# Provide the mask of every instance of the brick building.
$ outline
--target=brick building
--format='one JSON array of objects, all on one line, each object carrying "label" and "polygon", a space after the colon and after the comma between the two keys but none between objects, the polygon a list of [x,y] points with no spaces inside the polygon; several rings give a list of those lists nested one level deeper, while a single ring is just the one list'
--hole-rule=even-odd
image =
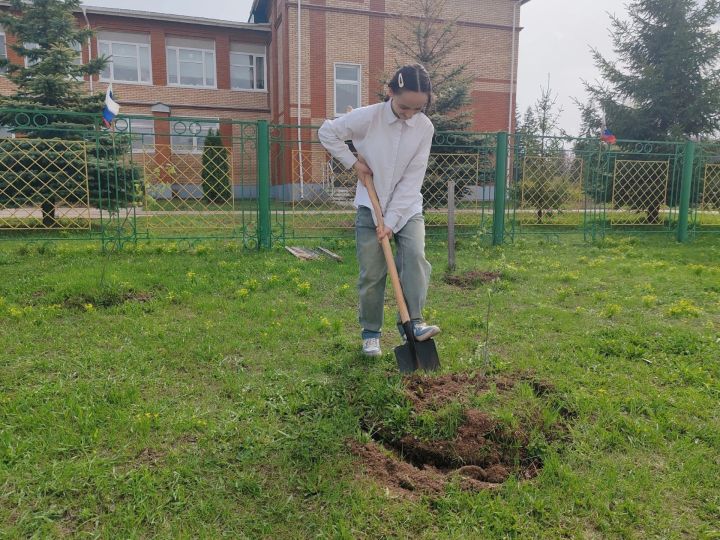
[{"label": "brick building", "polygon": [[[407,0],[255,0],[247,23],[112,8],[86,7],[75,15],[80,26],[91,26],[97,34],[77,51],[84,61],[102,54],[112,59],[102,74],[84,82],[88,90],[104,92],[110,82],[123,114],[146,115],[132,120],[132,132],[142,135],[134,143],[134,152],[143,154],[146,183],[158,169],[173,166],[173,194],[193,198],[201,195],[197,187],[204,134],[210,129],[219,129],[221,136],[232,137],[233,177],[235,187],[255,184],[255,157],[241,147],[242,126],[222,121],[267,119],[280,124],[318,125],[326,118],[344,113],[349,105],[354,108],[376,102],[383,86],[381,80],[407,59],[399,58],[390,45],[392,36],[404,29],[412,4]],[[444,19],[457,21],[460,46],[453,54],[453,63],[467,63],[469,73],[475,75],[471,92],[472,130],[489,132],[512,129],[514,110],[520,7],[530,0],[446,0]],[[302,186],[305,181],[320,178],[327,166],[323,151],[301,146],[316,137],[312,129],[302,129],[295,134],[287,130],[289,144],[273,143],[273,180],[278,198],[298,198],[293,187],[289,191],[281,186]],[[22,62],[8,46],[15,39],[0,28],[0,53],[16,63]],[[0,74],[0,94],[12,91],[11,83]],[[237,197],[254,196],[254,188],[234,190]],[[169,117],[190,117],[183,122],[163,120]],[[156,181],[168,183],[163,172]]]},{"label": "brick building", "polygon": [[[392,36],[406,28],[406,20],[411,14],[413,2],[404,0],[254,0],[250,20],[257,23],[269,23],[272,29],[271,53],[271,105],[273,120],[283,123],[296,123],[299,115],[302,123],[318,124],[325,118],[344,113],[347,106],[358,107],[376,102],[378,93],[383,90],[381,80],[407,59],[399,58],[391,46]],[[494,131],[509,130],[513,117],[516,84],[520,7],[530,0],[448,0],[445,5],[444,19],[457,21],[460,46],[453,54],[453,63],[465,63],[474,80],[471,92],[473,129],[477,131]],[[296,77],[300,72],[300,87]],[[298,39],[301,53],[298,57]]]}]

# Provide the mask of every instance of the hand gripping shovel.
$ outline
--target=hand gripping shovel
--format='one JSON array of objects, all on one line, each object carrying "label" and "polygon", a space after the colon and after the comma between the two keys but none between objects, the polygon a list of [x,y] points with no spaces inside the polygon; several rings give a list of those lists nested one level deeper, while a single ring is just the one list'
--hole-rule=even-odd
[{"label": "hand gripping shovel", "polygon": [[[402,324],[407,340],[405,344],[395,347],[394,351],[400,373],[410,373],[418,369],[429,371],[436,371],[440,366],[439,357],[434,340],[416,341],[411,320],[404,297],[389,239],[384,237],[381,244],[392,283],[400,314]],[[368,179],[366,186],[374,209],[378,227],[384,231],[384,222],[382,212],[372,179]]]}]

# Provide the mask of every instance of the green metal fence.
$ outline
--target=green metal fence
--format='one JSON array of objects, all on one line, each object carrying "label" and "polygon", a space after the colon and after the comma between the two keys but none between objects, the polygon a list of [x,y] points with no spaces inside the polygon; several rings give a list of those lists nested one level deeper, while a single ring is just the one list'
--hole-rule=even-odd
[{"label": "green metal fence", "polygon": [[[0,139],[0,239],[98,239],[104,247],[142,240],[170,240],[186,242],[207,239],[228,239],[253,249],[309,238],[326,239],[351,236],[354,224],[353,200],[357,178],[329,155],[317,139],[317,126],[273,125],[265,121],[239,121],[227,119],[125,115],[118,118],[111,129],[103,128],[98,115],[39,110],[3,110],[3,118],[14,138]],[[699,234],[720,232],[720,142],[619,141],[611,146],[598,140],[462,132],[435,134],[423,192],[428,237],[445,237],[452,210],[456,236],[474,235],[498,245],[526,234],[583,234],[589,241],[613,232],[665,233],[683,241]]]}]

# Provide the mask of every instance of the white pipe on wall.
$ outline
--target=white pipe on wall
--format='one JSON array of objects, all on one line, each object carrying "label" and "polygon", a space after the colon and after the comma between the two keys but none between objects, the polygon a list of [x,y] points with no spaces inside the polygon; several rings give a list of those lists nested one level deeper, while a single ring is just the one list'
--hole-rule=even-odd
[{"label": "white pipe on wall", "polygon": [[302,0],[297,0],[297,119],[298,125],[297,129],[298,147],[299,170],[300,190],[300,198],[304,200],[304,178],[302,144],[302,137],[301,120],[302,116],[301,101],[302,62],[301,41],[301,26],[302,22],[301,13],[301,8]]}]

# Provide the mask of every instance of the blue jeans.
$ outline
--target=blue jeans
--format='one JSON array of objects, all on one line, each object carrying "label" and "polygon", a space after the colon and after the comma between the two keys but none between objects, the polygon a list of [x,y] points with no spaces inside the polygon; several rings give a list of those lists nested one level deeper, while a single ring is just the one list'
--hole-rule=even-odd
[{"label": "blue jeans", "polygon": [[[359,321],[362,328],[362,339],[380,336],[383,323],[387,267],[381,245],[377,239],[376,228],[369,208],[359,206],[356,218],[356,246],[359,269],[358,291],[359,295]],[[416,322],[422,320],[422,313],[426,300],[431,272],[431,266],[425,257],[425,231],[423,214],[419,213],[412,217],[404,227],[393,236],[397,247],[395,259],[405,299],[411,319]]]}]

